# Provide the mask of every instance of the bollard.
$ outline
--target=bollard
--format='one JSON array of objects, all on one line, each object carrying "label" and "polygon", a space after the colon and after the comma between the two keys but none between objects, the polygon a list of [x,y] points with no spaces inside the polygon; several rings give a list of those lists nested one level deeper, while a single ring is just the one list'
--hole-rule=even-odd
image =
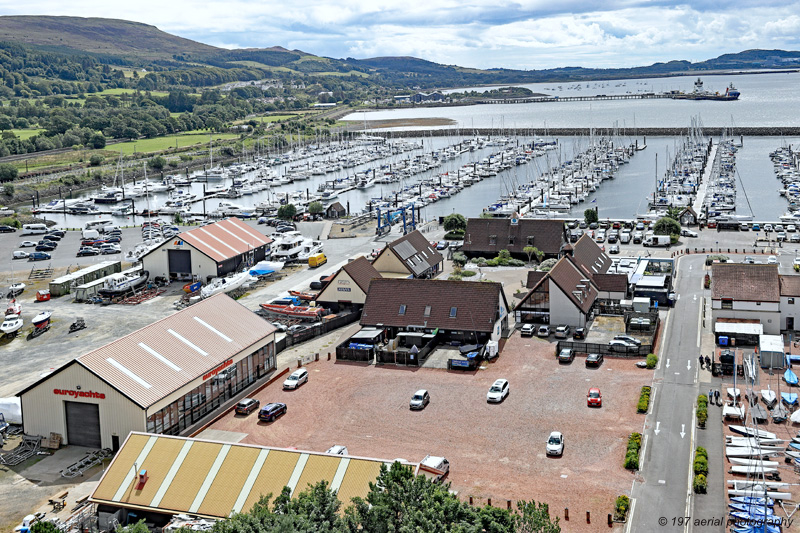
[{"label": "bollard", "polygon": [[301,368],[302,366],[302,359],[303,358],[299,357],[297,359],[297,368]]},{"label": "bollard", "polygon": [[565,507],[564,512],[565,521],[569,521],[569,509]]},{"label": "bollard", "polygon": [[510,510],[511,510],[511,506],[512,504],[511,500],[507,500],[507,509]]},{"label": "bollard", "polygon": [[469,496],[469,505],[472,506],[473,506],[473,496]]},{"label": "bollard", "polygon": [[331,352],[328,352],[327,356],[327,360],[330,361],[331,359]]},{"label": "bollard", "polygon": [[587,523],[591,523],[590,515],[590,511],[586,511],[586,521]]},{"label": "bollard", "polygon": [[319,352],[315,353],[315,361],[319,361],[319,353],[317,353]]},{"label": "bollard", "polygon": [[491,507],[492,506],[491,499],[492,498],[488,498],[487,501],[487,506]]},{"label": "bollard", "polygon": [[610,512],[608,515],[608,525],[610,528],[613,524],[612,515]]}]

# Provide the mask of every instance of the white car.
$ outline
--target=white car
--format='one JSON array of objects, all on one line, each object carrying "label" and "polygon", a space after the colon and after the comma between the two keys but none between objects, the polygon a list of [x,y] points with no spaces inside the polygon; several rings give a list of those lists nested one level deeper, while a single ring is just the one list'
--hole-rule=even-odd
[{"label": "white car", "polygon": [[524,324],[521,329],[520,331],[520,335],[524,337],[527,336],[533,336],[535,331],[535,326],[532,324]]},{"label": "white car", "polygon": [[347,447],[342,445],[334,445],[325,452],[326,454],[341,455],[349,455],[349,453]]},{"label": "white car", "polygon": [[497,379],[490,388],[487,394],[487,402],[497,403],[502,402],[509,393],[510,389],[508,381],[505,379]]},{"label": "white car", "polygon": [[561,432],[553,431],[549,436],[546,447],[546,454],[549,456],[559,456],[563,454],[564,446],[564,438]]},{"label": "white car", "polygon": [[21,241],[19,245],[20,248],[30,247],[34,247],[37,246],[37,242],[33,241]]},{"label": "white car", "polygon": [[797,231],[796,225],[792,224],[788,224],[790,225],[787,225],[786,230],[788,232],[793,232]]},{"label": "white car", "polygon": [[768,257],[767,264],[778,264],[778,261],[776,256],[775,255],[771,255]]},{"label": "white car", "polygon": [[24,251],[18,250],[13,252],[13,259],[24,259],[29,257],[29,253]]},{"label": "white car", "polygon": [[680,233],[681,236],[690,237],[694,237],[694,238],[698,237],[698,233],[694,231],[687,229],[682,229]]},{"label": "white car", "polygon": [[630,351],[637,350],[638,346],[635,344],[624,340],[618,339],[614,339],[608,343],[608,347],[609,351],[620,352],[624,353]]},{"label": "white car", "polygon": [[283,386],[284,389],[296,389],[302,384],[308,382],[308,372],[304,367],[295,371],[284,381]]}]

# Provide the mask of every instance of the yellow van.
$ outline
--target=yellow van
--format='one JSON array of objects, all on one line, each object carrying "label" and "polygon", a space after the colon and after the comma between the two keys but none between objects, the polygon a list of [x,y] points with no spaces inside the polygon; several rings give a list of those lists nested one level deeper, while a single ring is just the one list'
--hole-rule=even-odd
[{"label": "yellow van", "polygon": [[315,268],[321,266],[327,262],[327,258],[324,253],[319,253],[309,257],[308,263],[311,268]]}]

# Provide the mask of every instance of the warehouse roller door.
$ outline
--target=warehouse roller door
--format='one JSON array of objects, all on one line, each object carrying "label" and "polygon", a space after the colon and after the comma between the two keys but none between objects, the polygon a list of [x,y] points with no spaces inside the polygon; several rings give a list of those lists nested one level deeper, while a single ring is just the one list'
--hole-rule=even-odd
[{"label": "warehouse roller door", "polygon": [[176,276],[180,277],[186,275],[191,275],[192,271],[191,262],[191,252],[188,250],[168,250],[168,264],[170,276]]},{"label": "warehouse roller door", "polygon": [[101,441],[99,411],[99,405],[88,403],[66,401],[65,406],[66,412],[67,442],[71,445],[95,448],[101,448]]}]

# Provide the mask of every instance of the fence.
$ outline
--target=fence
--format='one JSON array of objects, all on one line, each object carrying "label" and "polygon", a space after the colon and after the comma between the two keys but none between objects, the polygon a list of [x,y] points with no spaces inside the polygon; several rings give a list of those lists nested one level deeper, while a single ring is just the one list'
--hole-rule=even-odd
[{"label": "fence", "polygon": [[403,348],[394,351],[382,350],[377,350],[376,355],[376,362],[379,364],[393,364],[407,366],[419,366],[424,363],[428,356],[438,344],[437,336],[435,336],[416,353],[411,353],[409,349]]},{"label": "fence", "polygon": [[360,312],[350,312],[345,314],[336,316],[335,318],[318,323],[299,331],[295,333],[289,333],[283,338],[277,341],[275,345],[277,354],[290,347],[309,340],[339,328],[357,321],[360,316]]},{"label": "fence", "polygon": [[556,355],[563,349],[568,348],[572,349],[577,353],[598,353],[605,356],[624,357],[642,357],[652,352],[652,344],[643,344],[637,347],[627,347],[617,346],[613,348],[607,344],[589,343],[569,341],[559,341],[556,346]]}]

